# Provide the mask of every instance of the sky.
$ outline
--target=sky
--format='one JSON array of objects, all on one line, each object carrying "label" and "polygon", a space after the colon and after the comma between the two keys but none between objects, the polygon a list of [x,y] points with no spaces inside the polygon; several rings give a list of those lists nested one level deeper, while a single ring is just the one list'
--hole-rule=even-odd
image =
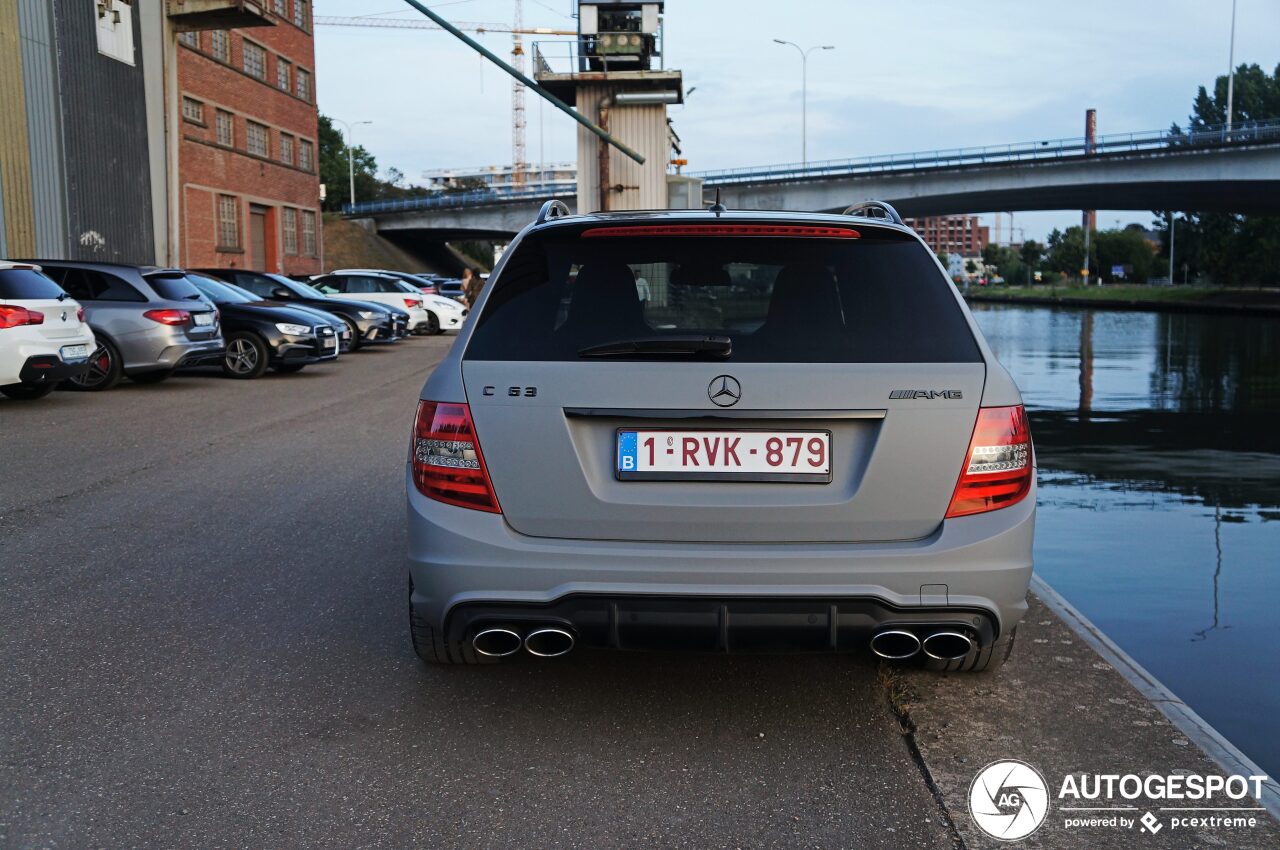
[{"label": "sky", "polygon": [[[1099,134],[1151,130],[1185,122],[1198,85],[1208,85],[1229,67],[1232,0],[967,0],[961,2],[934,0],[667,0],[664,21],[667,67],[682,69],[688,102],[669,111],[692,171],[800,161],[801,66],[797,50],[773,43],[774,38],[810,45],[832,45],[834,50],[812,52],[808,68],[808,148],[810,161],[1081,136],[1086,108],[1096,108]],[[511,163],[511,79],[444,31],[316,26],[317,88],[321,112],[349,122],[372,121],[355,129],[353,140],[375,154],[381,168],[398,167],[412,184],[428,169]],[[1237,0],[1235,63],[1257,63],[1271,73],[1280,61],[1280,0]],[[528,94],[527,154],[531,161],[568,162],[575,160],[573,121]],[[316,15],[426,20],[400,0],[314,0]],[[426,0],[429,7],[454,22],[511,22],[514,0]],[[574,30],[573,0],[523,0],[524,26]],[[1078,211],[1015,213],[1017,236],[1042,240],[1049,229],[1080,223]],[[1099,211],[1099,228],[1152,220],[1145,211]],[[510,55],[511,35],[492,33],[477,38],[505,59]]]}]

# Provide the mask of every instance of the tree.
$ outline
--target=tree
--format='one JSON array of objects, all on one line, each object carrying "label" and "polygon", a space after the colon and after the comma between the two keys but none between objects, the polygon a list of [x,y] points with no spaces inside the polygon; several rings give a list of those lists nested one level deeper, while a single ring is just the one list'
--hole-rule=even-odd
[{"label": "tree", "polygon": [[1033,240],[1026,240],[1019,249],[1019,258],[1025,270],[1026,282],[1031,283],[1031,275],[1040,265],[1043,259],[1045,251],[1045,246]]},{"label": "tree", "polygon": [[1021,279],[1023,266],[1018,252],[1012,248],[993,244],[988,244],[982,252],[984,263],[1007,281],[1013,282]]},{"label": "tree", "polygon": [[[338,211],[350,201],[350,176],[347,147],[342,134],[328,117],[320,114],[318,135],[320,180],[326,187],[325,211]],[[355,189],[357,201],[383,200],[405,197],[421,191],[407,185],[403,173],[395,167],[388,168],[385,179],[378,178],[378,165],[375,156],[360,145],[351,150],[351,164],[354,168]]]},{"label": "tree", "polygon": [[[1045,264],[1050,270],[1063,273],[1070,277],[1078,277],[1084,265],[1084,230],[1078,226],[1071,226],[1064,232],[1055,228],[1048,236]],[[1090,259],[1096,257],[1096,244],[1090,244]]]},{"label": "tree", "polygon": [[[1158,261],[1152,245],[1146,239],[1142,230],[1127,229],[1099,231],[1094,234],[1094,243],[1097,265],[1097,273],[1108,282],[1119,280],[1146,282],[1158,268]],[[1114,276],[1110,273],[1114,267],[1125,267],[1125,272],[1120,276]]]},{"label": "tree", "polygon": [[[1175,261],[1178,271],[1185,264],[1191,277],[1204,276],[1218,284],[1280,286],[1280,216],[1249,216],[1227,213],[1201,213],[1176,217]],[[1235,70],[1232,124],[1238,128],[1251,122],[1280,119],[1280,64],[1270,76],[1257,64],[1242,64]],[[1227,76],[1216,77],[1212,94],[1203,86],[1197,90],[1187,129],[1193,133],[1226,123]],[[1168,215],[1157,211],[1156,227],[1162,231],[1161,249],[1167,264],[1169,250]],[[1183,133],[1176,123],[1172,129],[1174,133]]]}]

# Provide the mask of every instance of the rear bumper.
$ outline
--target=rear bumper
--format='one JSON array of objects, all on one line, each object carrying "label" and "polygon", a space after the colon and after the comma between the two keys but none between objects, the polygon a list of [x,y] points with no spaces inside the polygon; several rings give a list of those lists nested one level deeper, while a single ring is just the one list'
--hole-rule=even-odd
[{"label": "rear bumper", "polygon": [[[927,539],[894,543],[784,544],[663,543],[539,538],[518,534],[498,515],[441,504],[420,495],[408,478],[408,566],[414,585],[411,602],[420,618],[451,635],[474,627],[479,620],[561,618],[589,644],[628,646],[634,638],[600,633],[632,615],[651,629],[667,624],[678,645],[703,647],[721,620],[776,624],[785,641],[808,646],[826,635],[824,647],[843,648],[853,636],[899,616],[934,624],[953,621],[970,625],[982,643],[1010,630],[1024,614],[1031,571],[1035,493],[1009,509],[946,521]],[[741,639],[751,646],[761,639],[749,636]]]},{"label": "rear bumper", "polygon": [[[165,368],[169,369],[186,368],[198,366],[220,364],[225,351],[225,341],[219,336],[210,340],[182,342],[168,346],[160,354],[155,363],[149,364],[152,368],[159,369]],[[146,371],[144,364],[131,364],[134,368],[125,371]]]},{"label": "rear bumper", "polygon": [[39,385],[59,382],[85,373],[90,366],[87,358],[66,363],[57,355],[37,355],[28,358],[20,369],[18,377],[20,383],[30,385]]}]

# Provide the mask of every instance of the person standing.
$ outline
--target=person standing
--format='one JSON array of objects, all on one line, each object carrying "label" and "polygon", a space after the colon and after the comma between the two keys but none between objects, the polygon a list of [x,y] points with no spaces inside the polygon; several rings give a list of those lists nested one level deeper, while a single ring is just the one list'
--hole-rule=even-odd
[{"label": "person standing", "polygon": [[480,276],[479,272],[473,268],[469,267],[464,270],[462,281],[465,299],[469,308],[474,307],[483,286],[483,280]]}]

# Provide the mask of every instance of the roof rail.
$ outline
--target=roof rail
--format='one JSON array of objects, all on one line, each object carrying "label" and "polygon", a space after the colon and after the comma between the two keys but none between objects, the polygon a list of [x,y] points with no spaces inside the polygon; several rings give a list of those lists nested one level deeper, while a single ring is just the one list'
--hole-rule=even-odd
[{"label": "roof rail", "polygon": [[537,224],[541,224],[552,218],[560,218],[573,215],[565,203],[557,199],[553,199],[545,202],[540,209],[535,222]]},{"label": "roof rail", "polygon": [[903,220],[894,207],[883,201],[870,200],[851,206],[844,210],[843,215],[861,217],[874,219],[887,220],[899,225],[903,225]]}]

